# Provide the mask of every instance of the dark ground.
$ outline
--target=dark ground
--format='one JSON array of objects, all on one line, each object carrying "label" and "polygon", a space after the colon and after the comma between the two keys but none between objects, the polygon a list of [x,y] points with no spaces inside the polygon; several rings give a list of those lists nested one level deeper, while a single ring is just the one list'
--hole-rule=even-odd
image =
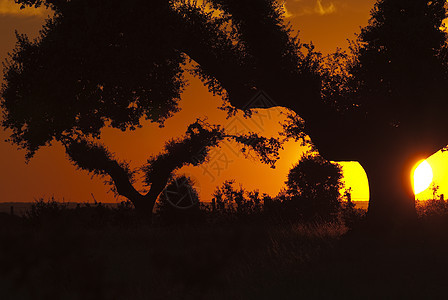
[{"label": "dark ground", "polygon": [[343,225],[332,223],[313,225],[210,224],[182,227],[116,226],[81,226],[60,220],[31,226],[18,217],[2,214],[0,218],[0,283],[1,299],[303,299],[395,299],[446,298],[448,273],[448,223],[445,218],[422,222],[411,232],[404,233],[392,232],[379,234],[375,237],[364,233],[362,229],[349,230]]}]

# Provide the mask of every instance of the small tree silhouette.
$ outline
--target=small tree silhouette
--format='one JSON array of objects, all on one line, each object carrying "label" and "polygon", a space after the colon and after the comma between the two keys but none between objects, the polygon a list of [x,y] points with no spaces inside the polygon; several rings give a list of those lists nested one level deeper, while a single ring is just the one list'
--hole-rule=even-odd
[{"label": "small tree silhouette", "polygon": [[305,219],[316,218],[329,219],[336,216],[341,207],[341,197],[340,190],[343,186],[341,167],[338,165],[327,161],[317,154],[305,154],[293,168],[289,172],[286,184],[287,188],[286,193],[287,205],[293,209]]},{"label": "small tree silhouette", "polygon": [[168,183],[164,190],[160,195],[160,199],[156,208],[157,213],[160,217],[162,223],[171,225],[178,224],[192,224],[200,222],[202,214],[200,207],[199,195],[194,186],[194,182],[188,177],[184,175],[179,176],[173,176]]},{"label": "small tree silhouette", "polygon": [[144,174],[144,182],[149,189],[148,193],[140,193],[133,185],[134,176],[136,171],[131,171],[127,162],[118,162],[106,148],[98,143],[93,143],[82,139],[74,140],[68,137],[63,141],[68,154],[73,163],[80,168],[101,176],[108,175],[112,179],[110,183],[114,186],[117,193],[128,198],[142,215],[150,217],[157,199],[165,188],[173,173],[182,167],[188,165],[197,166],[207,161],[208,154],[211,149],[218,146],[219,142],[225,139],[234,140],[246,149],[245,154],[256,153],[262,162],[269,163],[273,167],[278,157],[278,151],[282,145],[277,139],[261,137],[253,133],[246,135],[229,135],[219,126],[215,126],[199,120],[189,126],[184,137],[168,141],[163,152],[148,159],[147,164],[140,169]]}]

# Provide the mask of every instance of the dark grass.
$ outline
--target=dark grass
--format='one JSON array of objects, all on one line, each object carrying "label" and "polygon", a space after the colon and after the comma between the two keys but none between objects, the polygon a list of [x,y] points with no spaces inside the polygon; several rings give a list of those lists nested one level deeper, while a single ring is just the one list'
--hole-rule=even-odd
[{"label": "dark grass", "polygon": [[340,222],[300,223],[221,222],[217,224],[206,223],[180,226],[152,226],[134,223],[120,223],[110,216],[96,223],[89,219],[98,219],[98,212],[92,206],[84,222],[79,222],[79,214],[63,212],[63,217],[47,217],[46,222],[37,223],[28,219],[2,214],[0,232],[0,283],[1,299],[406,299],[446,298],[448,273],[448,218],[425,216],[410,231],[367,234],[358,223],[351,229]]}]

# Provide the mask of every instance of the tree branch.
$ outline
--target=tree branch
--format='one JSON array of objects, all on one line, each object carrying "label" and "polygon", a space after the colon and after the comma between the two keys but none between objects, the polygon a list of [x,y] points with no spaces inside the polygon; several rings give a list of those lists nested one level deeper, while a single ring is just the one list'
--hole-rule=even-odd
[{"label": "tree branch", "polygon": [[143,196],[133,187],[132,183],[133,175],[126,163],[120,163],[114,159],[109,151],[102,145],[89,142],[85,140],[80,140],[66,139],[64,143],[65,148],[70,160],[79,168],[90,172],[96,175],[109,175],[114,183],[116,191],[118,194],[127,198],[136,206],[140,205],[143,200]]}]

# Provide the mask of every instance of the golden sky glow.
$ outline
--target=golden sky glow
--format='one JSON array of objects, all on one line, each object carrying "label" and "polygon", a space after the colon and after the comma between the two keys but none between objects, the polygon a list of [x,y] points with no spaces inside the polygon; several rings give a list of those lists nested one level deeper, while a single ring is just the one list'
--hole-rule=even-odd
[{"label": "golden sky glow", "polygon": [[16,4],[13,0],[0,0],[0,15],[12,15],[18,17],[40,16],[45,16],[49,13],[47,9],[41,7],[37,9],[32,8],[28,8],[20,9],[20,5]]}]

